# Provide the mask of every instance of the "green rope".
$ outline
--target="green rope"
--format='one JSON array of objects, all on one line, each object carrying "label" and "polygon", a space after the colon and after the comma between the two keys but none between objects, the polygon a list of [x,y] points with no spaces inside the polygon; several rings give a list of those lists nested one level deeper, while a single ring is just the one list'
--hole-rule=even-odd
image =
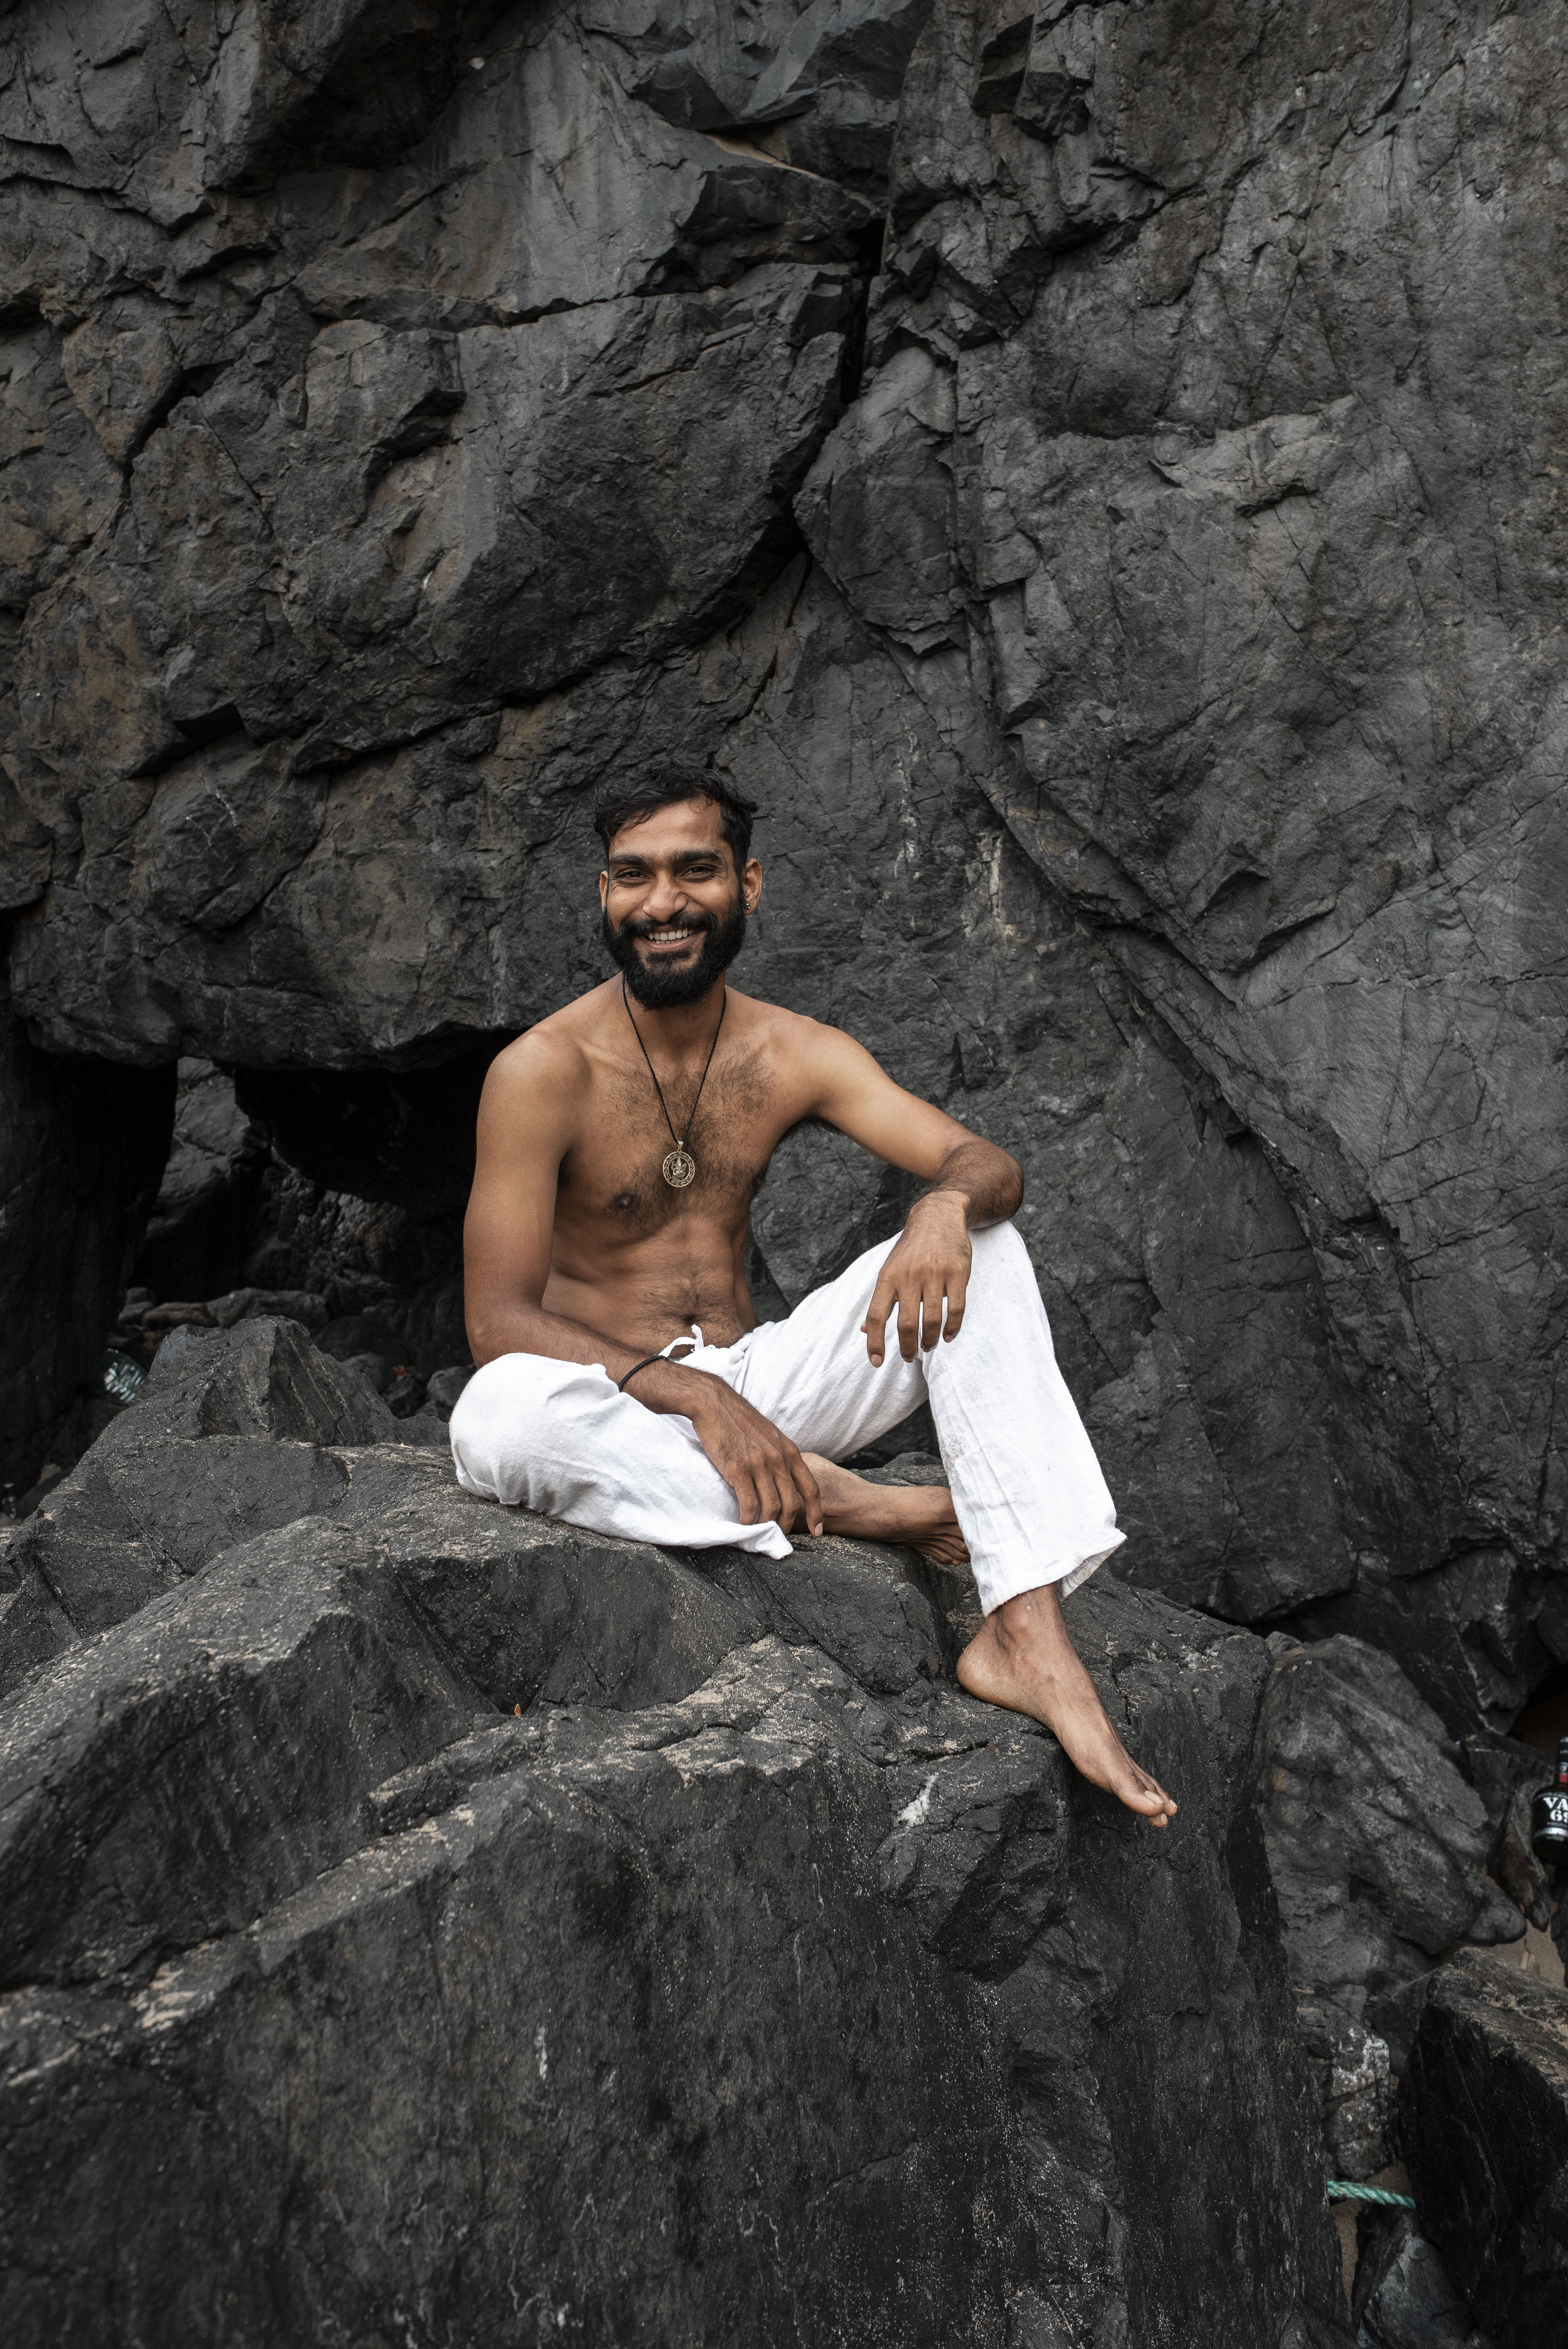
[{"label": "green rope", "polygon": [[1346,2180],[1329,2179],[1326,2183],[1326,2194],[1329,2200],[1355,2200],[1413,2210],[1416,2205],[1410,2197],[1388,2190]]}]

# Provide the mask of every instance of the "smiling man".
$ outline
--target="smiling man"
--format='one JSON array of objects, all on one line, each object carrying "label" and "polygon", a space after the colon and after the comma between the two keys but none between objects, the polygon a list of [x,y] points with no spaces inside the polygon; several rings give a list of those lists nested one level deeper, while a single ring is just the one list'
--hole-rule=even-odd
[{"label": "smiling man", "polygon": [[[1023,1187],[1013,1158],[902,1089],[846,1034],[730,988],[726,978],[762,893],[761,867],[750,854],[751,806],[710,771],[670,764],[605,800],[594,815],[607,862],[599,880],[604,942],[617,975],[521,1036],[491,1066],[480,1111],[477,1170],[465,1229],[467,1322],[478,1370],[455,1410],[450,1432],[459,1479],[469,1491],[609,1533],[692,1547],[729,1545],[783,1557],[792,1529],[879,1537],[973,1564],[986,1618],[957,1668],[968,1692],[1046,1722],[1082,1774],[1162,1827],[1177,1806],[1123,1748],[1068,1638],[1059,1602],[1122,1541],[1093,1451],[1058,1370],[1029,1259],[1010,1222]],[[872,1248],[782,1321],[758,1326],[743,1274],[750,1205],[780,1138],[808,1119],[825,1123],[925,1185],[898,1237]],[[883,1488],[836,1464],[929,1400],[951,1487]]]}]

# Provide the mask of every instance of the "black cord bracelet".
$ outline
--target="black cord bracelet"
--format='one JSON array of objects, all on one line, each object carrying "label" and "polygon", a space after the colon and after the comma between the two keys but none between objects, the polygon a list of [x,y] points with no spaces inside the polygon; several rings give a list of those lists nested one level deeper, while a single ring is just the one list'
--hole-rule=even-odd
[{"label": "black cord bracelet", "polygon": [[642,1369],[666,1358],[662,1351],[645,1358],[634,1365],[623,1378],[617,1381],[617,1392],[623,1392],[629,1381]]}]

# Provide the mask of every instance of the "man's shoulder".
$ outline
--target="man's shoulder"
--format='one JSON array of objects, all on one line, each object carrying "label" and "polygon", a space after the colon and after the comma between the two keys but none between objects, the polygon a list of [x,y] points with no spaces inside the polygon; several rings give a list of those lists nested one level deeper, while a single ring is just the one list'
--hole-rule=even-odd
[{"label": "man's shoulder", "polygon": [[840,1034],[841,1029],[834,1029],[803,1012],[792,1012],[779,1003],[772,1003],[762,996],[746,996],[738,987],[730,989],[730,1018],[738,1009],[750,1032],[809,1050],[818,1040]]},{"label": "man's shoulder", "polygon": [[841,1082],[865,1070],[868,1055],[847,1030],[760,999],[747,998],[746,1041],[750,1050],[769,1060],[782,1079],[809,1092]]},{"label": "man's shoulder", "polygon": [[813,1056],[842,1041],[844,1032],[815,1019],[763,999],[744,995],[731,988],[731,1001],[744,1007],[745,1028],[753,1040],[795,1054]]},{"label": "man's shoulder", "polygon": [[548,1077],[555,1081],[587,1072],[589,1047],[602,1017],[602,1008],[594,1000],[603,990],[595,988],[527,1029],[498,1054],[490,1068],[487,1082],[491,1089],[507,1093]]}]

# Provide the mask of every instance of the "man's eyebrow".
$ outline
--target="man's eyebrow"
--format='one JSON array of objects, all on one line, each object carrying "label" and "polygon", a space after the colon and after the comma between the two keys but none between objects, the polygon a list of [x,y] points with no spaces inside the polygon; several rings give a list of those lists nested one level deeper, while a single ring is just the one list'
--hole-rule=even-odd
[{"label": "man's eyebrow", "polygon": [[[671,861],[676,869],[682,869],[695,864],[721,861],[723,852],[720,848],[704,848],[677,852]],[[614,851],[608,861],[614,865],[631,865],[645,869],[650,869],[650,860],[635,851]]]}]

